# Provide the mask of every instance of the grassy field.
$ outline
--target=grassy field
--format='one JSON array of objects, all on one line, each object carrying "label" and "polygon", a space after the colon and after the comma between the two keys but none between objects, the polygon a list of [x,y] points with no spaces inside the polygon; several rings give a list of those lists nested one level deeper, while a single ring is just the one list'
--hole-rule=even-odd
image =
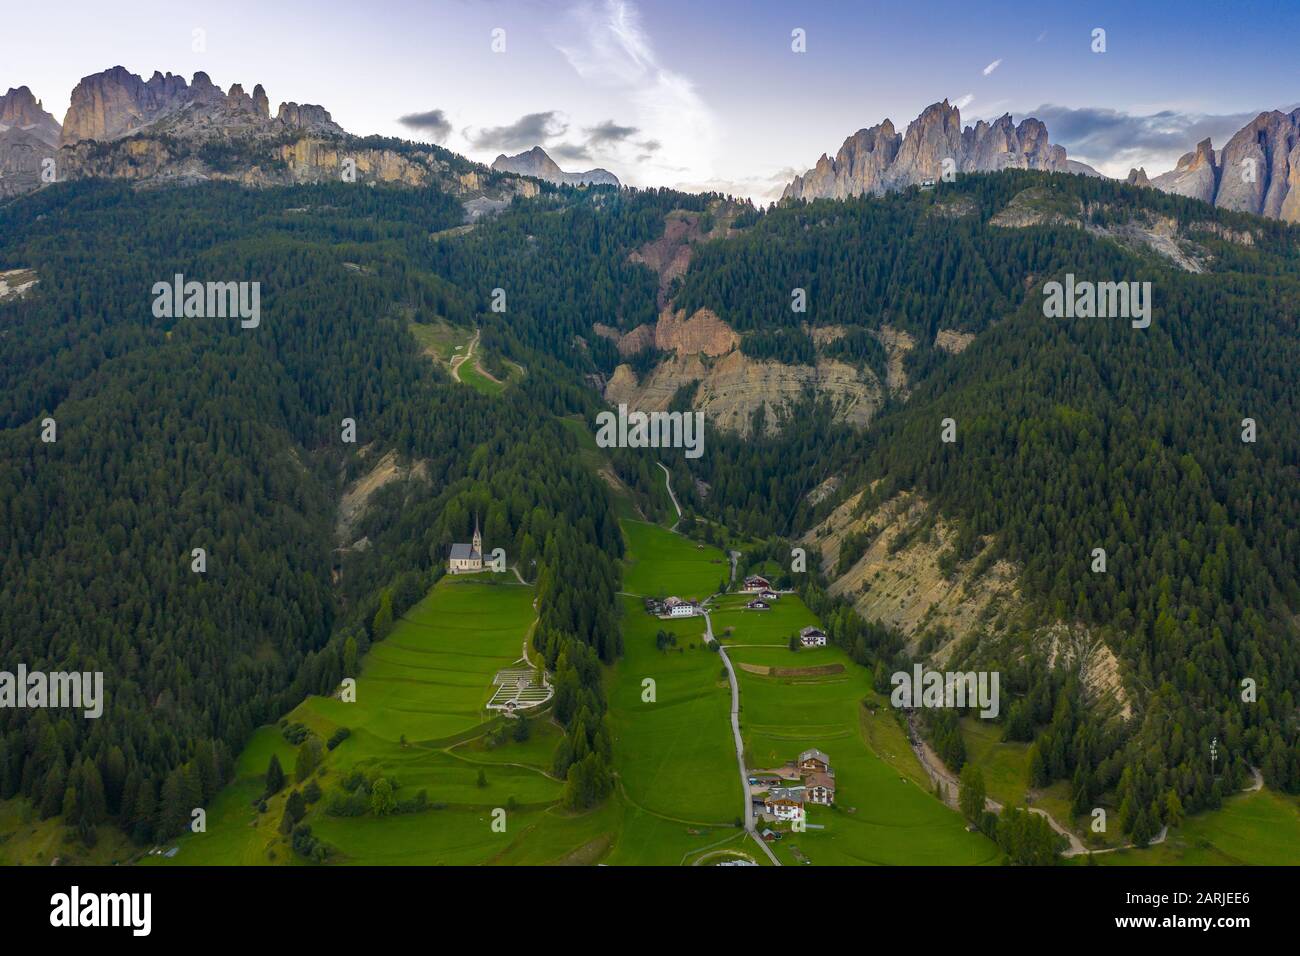
[{"label": "grassy field", "polygon": [[[730,693],[719,656],[703,647],[704,618],[663,622],[646,614],[636,598],[626,598],[625,655],[613,668],[608,683],[616,768],[626,796],[635,806],[678,820],[696,824],[730,824],[743,812],[743,800],[729,724]],[[678,646],[662,651],[656,649],[655,634],[660,628],[677,633]],[[655,702],[642,701],[644,679],[654,680]]]},{"label": "grassy field", "polygon": [[441,319],[430,323],[409,322],[407,327],[422,349],[442,364],[447,365],[454,356],[462,353],[473,337],[473,329],[453,325]]},{"label": "grassy field", "polygon": [[786,652],[781,662],[803,666],[805,655],[816,655],[821,649],[804,649],[797,656],[788,651],[789,637],[805,626],[818,624],[817,620],[796,595],[787,595],[775,600],[768,611],[751,611],[744,608],[745,604],[755,597],[751,594],[733,593],[719,597],[713,603],[712,619],[716,635],[729,645],[764,644],[778,646]]},{"label": "grassy field", "polygon": [[[638,862],[649,853],[659,860],[661,851],[639,835],[647,829],[657,835],[664,828],[700,831],[680,846],[683,852],[701,841],[706,826],[731,828],[744,809],[729,721],[730,693],[719,655],[704,648],[704,618],[662,621],[645,613],[640,598],[625,597],[624,657],[611,668],[607,681],[616,768],[621,791],[629,805],[628,830],[614,861]],[[705,597],[719,570],[708,558],[721,552],[699,552],[691,542],[656,525],[626,520],[623,525],[633,557],[636,586],[655,594],[668,580],[675,594]],[[660,651],[655,642],[660,629],[677,635],[677,645]],[[654,680],[655,702],[643,701],[643,680]],[[714,840],[735,834],[718,832]]]},{"label": "grassy field", "polygon": [[504,379],[494,379],[479,368],[481,356],[477,349],[474,356],[460,365],[457,372],[461,381],[466,384],[485,394],[494,396],[503,393],[508,386],[522,377],[522,373],[516,365],[511,364],[508,376]]},{"label": "grassy field", "polygon": [[24,797],[0,801],[0,866],[23,865],[51,865],[56,860],[63,865],[111,865],[128,860],[138,852],[116,827],[105,825],[97,828],[97,842],[93,848],[86,848],[70,829],[64,826],[60,816],[40,821],[35,807]]},{"label": "grassy field", "polygon": [[[1057,781],[1048,787],[1037,790],[1029,788],[1028,758],[1029,744],[1001,740],[1002,724],[973,717],[963,717],[961,721],[962,736],[966,745],[968,760],[979,766],[984,776],[988,796],[1006,807],[1023,807],[1031,805],[1043,809],[1064,826],[1072,828],[1082,837],[1089,835],[1081,821],[1072,819],[1070,789],[1068,781]],[[1112,845],[1118,843],[1119,835],[1113,832],[1100,838],[1100,846]]]},{"label": "grassy field", "polygon": [[647,596],[676,596],[686,599],[701,600],[718,590],[719,584],[730,576],[730,567],[727,557],[720,549],[706,545],[699,545],[679,535],[673,534],[656,525],[641,521],[626,520],[621,522],[627,546],[624,577],[624,591],[633,594]]},{"label": "grassy field", "polygon": [[[1237,794],[1227,799],[1221,809],[1188,818],[1180,828],[1171,829],[1165,842],[1139,850],[1129,849],[1095,855],[1092,859],[1101,865],[1296,865],[1300,860],[1300,799],[1265,789],[1254,792]],[[1076,863],[1087,862],[1081,858]]]}]

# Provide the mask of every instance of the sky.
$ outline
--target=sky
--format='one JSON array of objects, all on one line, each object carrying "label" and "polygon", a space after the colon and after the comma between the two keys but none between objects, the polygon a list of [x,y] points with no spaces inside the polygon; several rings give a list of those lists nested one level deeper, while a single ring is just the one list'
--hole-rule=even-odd
[{"label": "sky", "polygon": [[[190,76],[201,69],[219,86],[264,84],[274,109],[282,100],[321,104],[349,131],[434,142],[483,162],[540,144],[568,171],[603,166],[631,185],[716,189],[765,201],[857,130],[890,118],[901,130],[928,105],[946,98],[960,107],[964,124],[1009,113],[1043,119],[1054,143],[1108,175],[1123,176],[1135,165],[1163,173],[1207,135],[1217,147],[1260,111],[1300,105],[1300,1],[1223,3],[1204,0],[1100,2],[885,2],[728,0],[129,0],[105,18],[101,2],[63,0],[59,5],[7,3],[0,90],[26,84],[61,121],[78,79],[119,64],[147,78],[156,70]],[[1104,30],[1105,52],[1094,51],[1096,30]]]}]

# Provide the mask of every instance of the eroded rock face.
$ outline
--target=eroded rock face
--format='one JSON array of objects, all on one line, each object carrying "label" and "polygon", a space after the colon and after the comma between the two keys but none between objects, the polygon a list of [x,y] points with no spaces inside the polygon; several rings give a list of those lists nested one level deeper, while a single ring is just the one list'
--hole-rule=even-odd
[{"label": "eroded rock face", "polygon": [[843,198],[864,194],[879,195],[943,177],[945,160],[950,158],[955,172],[985,172],[1009,169],[1033,169],[1057,172],[1095,172],[1078,164],[1070,165],[1063,148],[1050,143],[1045,125],[1031,117],[1016,125],[1008,113],[991,123],[983,121],[962,129],[959,109],[945,101],[928,106],[901,137],[889,120],[849,136],[833,160],[823,155],[813,169],[796,179],[784,190],[783,199]]},{"label": "eroded rock face", "polygon": [[702,308],[686,319],[684,311],[674,312],[667,310],[661,313],[655,328],[655,345],[659,350],[681,354],[702,353],[709,356],[722,355],[737,347],[740,341],[740,336],[711,310]]},{"label": "eroded rock face", "polygon": [[778,411],[801,397],[808,388],[837,402],[836,419],[857,426],[866,425],[883,402],[883,388],[872,373],[835,360],[820,360],[813,366],[794,366],[755,360],[737,350],[708,362],[699,353],[675,355],[655,368],[641,383],[628,365],[619,365],[603,392],[607,401],[646,411],[665,410],[680,387],[695,382],[699,382],[693,408],[703,412],[712,425],[747,435],[751,430],[755,410],[766,407],[766,430],[770,435],[779,431]]},{"label": "eroded rock face", "polygon": [[[828,593],[852,600],[855,610],[867,620],[884,624],[900,631],[913,654],[927,653],[934,667],[945,667],[958,653],[973,650],[977,660],[987,653],[996,659],[1025,656],[1040,660],[1045,668],[1066,667],[1078,675],[1088,701],[1099,713],[1127,719],[1132,713],[1115,656],[1102,639],[1077,622],[1055,622],[1038,626],[1021,619],[1025,604],[1020,584],[1021,567],[1006,559],[984,562],[995,542],[991,536],[980,539],[978,552],[967,561],[950,562],[950,553],[958,534],[957,526],[936,512],[927,500],[915,492],[904,492],[868,508],[860,491],[840,503],[824,520],[801,537],[800,543],[819,550],[832,579]],[[859,551],[842,552],[850,535],[864,537]],[[926,534],[915,533],[926,522],[932,522]]]}]

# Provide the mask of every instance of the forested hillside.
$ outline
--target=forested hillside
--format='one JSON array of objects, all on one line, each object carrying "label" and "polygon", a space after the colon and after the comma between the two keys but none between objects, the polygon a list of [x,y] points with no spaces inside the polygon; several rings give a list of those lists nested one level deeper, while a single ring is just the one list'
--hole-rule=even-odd
[{"label": "forested hillside", "polygon": [[[880,479],[861,510],[910,488],[963,528],[952,561],[970,560],[984,535],[996,542],[984,565],[1003,555],[1017,562],[1035,611],[1024,627],[1078,621],[1106,637],[1140,703],[1138,721],[1122,729],[1091,716],[1079,686],[1030,673],[1003,647],[985,650],[984,665],[1002,665],[1024,705],[1006,714],[1008,739],[1035,739],[1034,785],[1069,779],[1078,807],[1106,791],[1118,795],[1124,830],[1151,835],[1178,810],[1212,807],[1259,766],[1270,786],[1300,791],[1300,736],[1295,689],[1300,683],[1300,393],[1294,381],[1299,361],[1300,235],[1292,228],[1086,177],[1006,174],[964,177],[937,192],[787,206],[767,213],[745,235],[704,249],[683,282],[678,303],[712,309],[738,329],[795,330],[800,324],[906,328],[918,341],[906,362],[912,390],[862,433],[836,427],[811,398],[793,407],[783,437],[759,441],[713,436],[710,455],[674,465],[689,506],[751,533],[794,536],[850,494]],[[1134,329],[1127,318],[1044,319],[1042,285],[1069,273],[1095,281],[1151,281],[1155,303],[1150,328]],[[1140,243],[1119,241],[1125,226],[1171,221],[1182,248],[1206,269],[1194,273]],[[988,223],[1026,190],[1048,188],[1051,204],[1016,227]],[[932,345],[943,328],[980,334],[956,356]],[[840,494],[815,507],[806,494],[831,474],[843,479]],[[807,315],[789,309],[790,289],[808,289]],[[880,641],[887,666],[904,665],[897,642]],[[1107,574],[1090,570],[1095,547],[1108,553]],[[1255,420],[1258,440],[1243,443],[1244,418]],[[953,419],[957,441],[941,442],[942,422]],[[1242,699],[1245,678],[1258,686],[1258,702]],[[708,498],[695,493],[689,474],[707,482]]]},{"label": "forested hillside", "polygon": [[[419,352],[406,324],[439,318],[470,324],[489,290],[451,284],[434,274],[431,234],[462,222],[462,206],[434,190],[324,186],[254,191],[228,186],[137,192],[119,185],[83,182],[44,192],[0,209],[0,262],[21,262],[40,272],[40,293],[0,306],[0,652],[32,669],[104,671],[107,706],[97,722],[46,709],[0,711],[0,797],[28,796],[44,818],[60,813],[91,842],[97,825],[116,821],[142,842],[176,833],[221,783],[252,728],[281,714],[308,693],[331,693],[373,641],[442,574],[449,542],[467,539],[475,513],[512,563],[538,581],[541,622],[535,641],[556,674],[557,714],[577,733],[565,752],[584,763],[575,803],[590,802],[606,790],[609,749],[597,661],[616,658],[621,647],[615,600],[621,544],[602,484],[577,463],[574,440],[551,415],[588,410],[592,397],[550,373],[545,356],[516,352],[530,367],[526,381],[497,400],[451,383]],[[334,512],[342,485],[387,449],[422,465],[423,480],[382,495],[363,518],[371,546],[343,556],[341,585],[332,590]],[[261,282],[261,324],[245,329],[237,319],[155,318],[150,289],[177,272],[194,279]],[[47,415],[57,422],[57,441],[41,442],[41,422]],[[357,444],[340,441],[343,418],[356,420]],[[193,548],[206,550],[206,571],[192,571]]]},{"label": "forested hillside", "polygon": [[[623,543],[606,485],[584,462],[562,415],[591,421],[604,404],[595,388],[625,359],[648,371],[662,353],[623,356],[593,325],[627,332],[659,316],[660,277],[630,254],[661,236],[669,211],[705,212],[722,197],[635,190],[548,188],[466,228],[462,204],[437,190],[341,184],[253,190],[227,185],[145,191],[89,181],[61,185],[0,207],[0,269],[36,269],[37,292],[0,303],[0,655],[34,669],[104,671],[108,708],[97,722],[45,710],[0,710],[0,798],[27,797],[45,818],[60,814],[92,842],[96,826],[116,822],[142,842],[176,833],[228,775],[230,760],[254,730],[311,694],[329,694],[441,574],[449,542],[466,540],[473,522],[539,590],[537,646],[556,679],[555,713],[569,732],[554,760],[574,807],[598,802],[612,787],[602,668],[622,653],[618,598]],[[673,309],[710,309],[737,332],[747,358],[795,365],[834,355],[877,375],[904,374],[867,429],[848,428],[812,390],[784,408],[761,407],[748,437],[710,428],[702,458],[614,451],[610,460],[651,518],[668,515],[660,457],[685,508],[755,540],[767,559],[785,561],[792,540],[865,487],[863,507],[914,490],[961,530],[951,561],[969,560],[983,541],[1019,567],[1028,609],[1012,641],[967,641],[960,659],[1002,669],[1013,699],[1001,717],[1007,739],[1035,741],[1035,784],[1068,778],[1077,805],[1115,793],[1125,831],[1148,834],[1178,813],[1212,807],[1255,766],[1275,788],[1300,791],[1296,687],[1300,679],[1300,423],[1299,244],[1294,228],[1096,179],[1014,172],[966,177],[933,191],[739,212],[728,237],[698,243],[688,270],[670,286]],[[1023,654],[1040,627],[1062,622],[1092,628],[1118,656],[1137,719],[1125,724],[1094,712],[1078,683]],[[1149,329],[1122,319],[1044,319],[1041,286],[1070,272],[1094,281],[1151,281],[1155,304]],[[237,319],[156,318],[150,288],[178,273],[201,280],[261,282],[261,324],[245,329]],[[416,345],[412,324],[482,329],[482,349],[525,373],[498,395],[452,382]],[[901,640],[810,583],[803,594],[835,640],[881,675],[909,663]],[[376,493],[346,542],[335,537],[341,494],[391,451],[410,473]],[[1132,236],[1156,219],[1172,224],[1181,261]],[[943,331],[975,336],[959,353],[935,344]],[[933,729],[941,750],[959,734],[942,721]],[[1089,570],[1095,547],[1108,553],[1106,574]],[[356,420],[357,443],[340,440],[343,418]],[[1257,442],[1241,441],[1244,418],[1256,420]],[[56,420],[57,441],[40,440],[44,418]],[[191,571],[192,549],[206,550],[206,571]],[[1244,678],[1258,684],[1257,703],[1241,699]],[[793,289],[805,290],[807,311],[791,310]],[[670,407],[691,408],[689,386]],[[939,440],[950,417],[957,441]]]}]

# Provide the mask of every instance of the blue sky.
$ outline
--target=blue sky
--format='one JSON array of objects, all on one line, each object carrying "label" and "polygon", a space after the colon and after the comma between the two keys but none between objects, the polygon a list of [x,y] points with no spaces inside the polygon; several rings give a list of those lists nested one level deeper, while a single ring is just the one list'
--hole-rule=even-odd
[{"label": "blue sky", "polygon": [[[1206,135],[1218,146],[1256,112],[1300,104],[1300,2],[1021,3],[684,0],[276,0],[134,0],[106,19],[101,3],[66,0],[58,5],[9,4],[0,89],[28,84],[60,120],[78,78],[120,63],[136,73],[206,71],[219,86],[264,84],[272,101],[320,102],[347,130],[434,140],[482,161],[541,142],[568,170],[603,165],[631,184],[722,188],[765,199],[856,130],[890,117],[901,129],[927,105],[945,98],[962,105],[963,120],[1035,114],[1072,156],[1119,176],[1134,164],[1161,173]],[[791,31],[805,30],[807,52],[792,52]],[[1095,28],[1106,30],[1106,52],[1090,49]],[[491,49],[496,29],[504,30],[505,52]]]}]

